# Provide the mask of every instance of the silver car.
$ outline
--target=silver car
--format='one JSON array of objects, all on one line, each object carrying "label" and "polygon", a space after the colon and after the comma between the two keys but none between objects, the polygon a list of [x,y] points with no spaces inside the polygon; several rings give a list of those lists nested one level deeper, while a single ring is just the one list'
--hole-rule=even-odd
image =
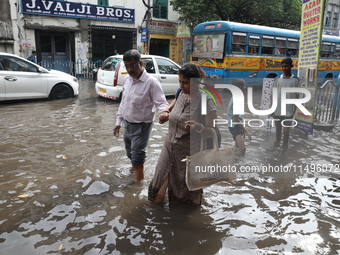
[{"label": "silver car", "polygon": [[12,54],[0,52],[0,101],[27,99],[38,99],[42,98],[59,99],[70,98],[79,94],[79,84],[77,78],[63,72],[55,70],[48,70],[38,65],[18,56]]},{"label": "silver car", "polygon": [[[99,69],[97,73],[97,77],[95,86],[96,92],[99,96],[116,100],[120,100],[123,86],[124,77],[128,74],[125,68],[123,60],[123,55],[115,55],[107,58],[103,63]],[[175,95],[176,91],[179,87],[178,76],[178,71],[180,67],[177,63],[165,57],[153,55],[142,55],[142,59],[145,70],[157,79],[160,83],[166,96]]]}]

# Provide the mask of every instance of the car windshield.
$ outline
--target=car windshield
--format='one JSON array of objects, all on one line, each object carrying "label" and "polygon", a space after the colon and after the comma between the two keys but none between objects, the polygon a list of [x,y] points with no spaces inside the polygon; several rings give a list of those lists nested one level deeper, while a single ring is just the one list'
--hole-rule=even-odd
[{"label": "car windshield", "polygon": [[0,70],[11,71],[23,71],[36,72],[37,70],[37,68],[33,65],[27,62],[17,58],[10,56],[0,56]]},{"label": "car windshield", "polygon": [[102,66],[102,70],[111,71],[112,71],[116,70],[117,62],[118,64],[121,60],[122,59],[111,57],[107,58],[103,63]]}]

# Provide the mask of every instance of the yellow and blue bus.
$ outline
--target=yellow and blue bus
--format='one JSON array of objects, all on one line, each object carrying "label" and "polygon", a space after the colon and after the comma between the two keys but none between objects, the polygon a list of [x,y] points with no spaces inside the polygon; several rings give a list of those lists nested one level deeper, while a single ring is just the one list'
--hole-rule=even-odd
[{"label": "yellow and blue bus", "polygon": [[[193,31],[193,45],[191,57],[191,61],[195,62],[204,70],[208,77],[223,79],[223,83],[230,83],[233,78],[245,78],[248,86],[258,85],[262,85],[262,78],[273,78],[282,73],[281,68],[281,60],[287,56],[292,57],[294,66],[293,73],[297,74],[300,32],[286,29],[247,24],[225,21],[212,21],[202,23],[196,26]],[[340,37],[323,35],[320,51],[320,59],[318,68],[318,80],[322,82],[329,79],[337,78],[339,74],[340,64]]]}]

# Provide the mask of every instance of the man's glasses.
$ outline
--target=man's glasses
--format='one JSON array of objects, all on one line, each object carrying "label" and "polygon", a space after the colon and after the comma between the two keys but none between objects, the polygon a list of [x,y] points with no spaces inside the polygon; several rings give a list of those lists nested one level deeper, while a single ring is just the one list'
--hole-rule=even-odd
[{"label": "man's glasses", "polygon": [[130,69],[128,68],[132,69],[138,66],[139,64],[139,62],[135,63],[126,65],[125,66],[126,69]]}]

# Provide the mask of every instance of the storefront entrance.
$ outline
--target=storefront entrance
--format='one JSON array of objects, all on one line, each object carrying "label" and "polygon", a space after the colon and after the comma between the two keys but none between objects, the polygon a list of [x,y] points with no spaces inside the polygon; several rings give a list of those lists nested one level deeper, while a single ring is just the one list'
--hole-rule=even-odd
[{"label": "storefront entrance", "polygon": [[166,39],[157,39],[151,38],[150,40],[150,44],[149,51],[151,55],[157,55],[169,58],[170,56],[170,51],[169,53],[170,45],[170,40]]},{"label": "storefront entrance", "polygon": [[68,61],[75,61],[70,57],[75,54],[71,54],[71,46],[69,45],[74,45],[74,34],[62,33],[45,33],[41,31],[37,31],[37,35],[36,38],[37,42],[38,58],[38,62],[48,62],[53,64],[48,65],[53,69],[65,72],[70,74],[70,66],[66,65]]},{"label": "storefront entrance", "polygon": [[107,27],[107,26],[90,26],[89,35],[89,39],[90,43],[89,52],[92,57],[93,62],[100,60],[104,60],[108,57],[114,54],[114,51],[117,50],[118,54],[122,54],[126,51],[130,49],[136,49],[137,45],[136,41],[137,35],[137,30],[134,28]]}]

